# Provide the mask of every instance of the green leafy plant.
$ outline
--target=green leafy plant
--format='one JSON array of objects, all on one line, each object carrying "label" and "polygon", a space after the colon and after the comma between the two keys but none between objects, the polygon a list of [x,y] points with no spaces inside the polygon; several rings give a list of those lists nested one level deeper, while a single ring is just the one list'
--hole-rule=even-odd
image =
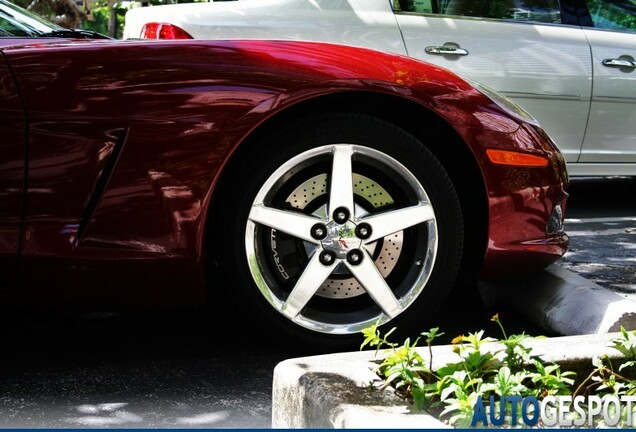
[{"label": "green leafy plant", "polygon": [[[538,397],[569,395],[573,398],[579,395],[616,396],[636,396],[636,381],[632,378],[636,372],[636,331],[629,332],[621,327],[620,336],[612,340],[609,347],[621,353],[620,364],[615,364],[608,355],[593,359],[593,370],[574,388],[576,372],[562,370],[558,364],[547,364],[531,353],[531,349],[524,344],[531,338],[524,334],[508,336],[497,314],[492,319],[500,328],[503,336],[501,340],[484,336],[483,330],[454,338],[451,343],[460,360],[433,369],[433,342],[444,334],[436,327],[424,332],[412,342],[408,338],[402,345],[389,341],[389,336],[394,332],[395,327],[382,336],[377,323],[362,331],[365,338],[361,346],[376,347],[376,356],[383,347],[389,351],[375,370],[383,380],[382,387],[393,387],[397,394],[409,401],[415,410],[425,409],[454,426],[463,427],[470,426],[477,401],[494,397],[493,410],[500,412],[500,396]],[[425,338],[428,348],[428,360],[416,349],[421,337]],[[623,411],[619,424],[612,427],[631,427],[627,411]],[[596,426],[606,426],[600,420]]]},{"label": "green leafy plant", "polygon": [[[383,337],[376,323],[363,331],[364,339],[361,349],[367,346],[376,347],[376,356],[384,346],[389,351],[377,367],[376,372],[383,380],[383,387],[393,386],[397,394],[409,401],[416,410],[426,409],[454,426],[465,427],[469,426],[474,413],[475,404],[479,397],[486,399],[492,396],[529,396],[564,395],[572,394],[575,372],[562,370],[558,364],[546,364],[540,359],[531,355],[531,349],[523,344],[530,338],[526,334],[507,335],[498,315],[491,318],[500,328],[504,338],[500,340],[486,336],[483,330],[456,337],[452,340],[453,350],[460,359],[456,362],[446,364],[434,370],[432,343],[443,334],[437,327],[423,333],[412,342],[408,338],[401,346],[388,340],[395,327]],[[425,338],[428,348],[428,360],[416,349],[421,337]],[[631,345],[621,344],[624,349],[636,349],[636,336]],[[493,408],[499,410],[498,400]]]},{"label": "green leafy plant", "polygon": [[[624,357],[617,369],[608,355],[593,359],[593,363],[594,369],[581,383],[577,388],[574,395],[589,394],[621,396],[625,395],[628,396],[636,395],[636,380],[632,379],[634,370],[628,371],[636,366],[636,332],[629,332],[621,326],[621,335],[611,341],[611,347],[619,351]],[[624,372],[632,372],[627,374]]]},{"label": "green leafy plant", "polygon": [[[426,398],[426,388],[432,378],[430,366],[426,366],[422,357],[415,349],[420,339],[418,337],[412,344],[408,338],[400,348],[396,343],[389,342],[388,337],[396,328],[389,330],[386,335],[382,337],[377,323],[361,331],[365,337],[360,349],[368,345],[376,348],[376,354],[385,346],[393,349],[378,367],[378,372],[385,378],[383,387],[392,386],[402,395],[411,399],[416,409],[423,409]],[[430,346],[434,340],[442,334],[436,328],[422,334]]]}]

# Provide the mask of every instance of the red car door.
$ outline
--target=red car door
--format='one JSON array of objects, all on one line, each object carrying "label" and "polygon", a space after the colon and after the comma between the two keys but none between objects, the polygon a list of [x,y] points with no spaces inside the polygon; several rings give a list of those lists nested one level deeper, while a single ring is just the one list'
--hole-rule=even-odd
[{"label": "red car door", "polygon": [[19,249],[20,249],[21,224],[25,175],[25,155],[26,125],[25,114],[13,76],[2,53],[0,51],[0,289],[16,285]]}]

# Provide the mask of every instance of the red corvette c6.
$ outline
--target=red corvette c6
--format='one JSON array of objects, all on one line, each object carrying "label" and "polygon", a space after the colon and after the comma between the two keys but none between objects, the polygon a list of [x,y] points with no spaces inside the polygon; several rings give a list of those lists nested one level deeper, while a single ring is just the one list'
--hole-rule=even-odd
[{"label": "red corvette c6", "polygon": [[308,342],[318,346],[354,346],[360,342],[359,330],[373,323],[419,330],[446,297],[458,276],[492,278],[539,269],[561,258],[568,246],[563,224],[568,178],[563,158],[548,136],[524,111],[493,92],[441,68],[401,56],[344,46],[290,41],[90,41],[26,38],[0,40],[0,262],[1,304],[63,307],[130,307],[233,302],[264,332],[290,342]]}]

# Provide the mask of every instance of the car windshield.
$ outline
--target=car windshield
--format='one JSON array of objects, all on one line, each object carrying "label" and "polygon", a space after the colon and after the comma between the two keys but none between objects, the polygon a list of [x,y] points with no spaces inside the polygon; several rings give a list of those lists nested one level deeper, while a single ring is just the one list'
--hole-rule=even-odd
[{"label": "car windshield", "polygon": [[47,21],[11,3],[4,1],[0,1],[0,37],[28,37],[37,36],[62,29],[63,28]]}]

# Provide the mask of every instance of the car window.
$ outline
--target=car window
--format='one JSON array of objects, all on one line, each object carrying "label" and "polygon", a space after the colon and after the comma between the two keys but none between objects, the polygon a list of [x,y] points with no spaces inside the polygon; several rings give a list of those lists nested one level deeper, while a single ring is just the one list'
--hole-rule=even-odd
[{"label": "car window", "polygon": [[31,36],[32,34],[29,30],[22,27],[13,21],[4,16],[0,12],[0,36]]},{"label": "car window", "polygon": [[399,7],[402,12],[408,12],[481,18],[550,23],[561,23],[560,7],[558,0],[500,0],[496,1],[490,0],[399,0]]},{"label": "car window", "polygon": [[636,0],[586,0],[587,5],[594,27],[606,29],[636,32]]},{"label": "car window", "polygon": [[7,36],[15,37],[34,36],[61,28],[56,25],[49,23],[36,15],[20,8],[12,4],[4,2],[0,2],[0,37]]},{"label": "car window", "polygon": [[0,37],[10,36],[11,37],[25,37],[36,36],[41,33],[41,30],[25,23],[14,19],[13,17],[5,15],[1,10],[0,13]]}]

